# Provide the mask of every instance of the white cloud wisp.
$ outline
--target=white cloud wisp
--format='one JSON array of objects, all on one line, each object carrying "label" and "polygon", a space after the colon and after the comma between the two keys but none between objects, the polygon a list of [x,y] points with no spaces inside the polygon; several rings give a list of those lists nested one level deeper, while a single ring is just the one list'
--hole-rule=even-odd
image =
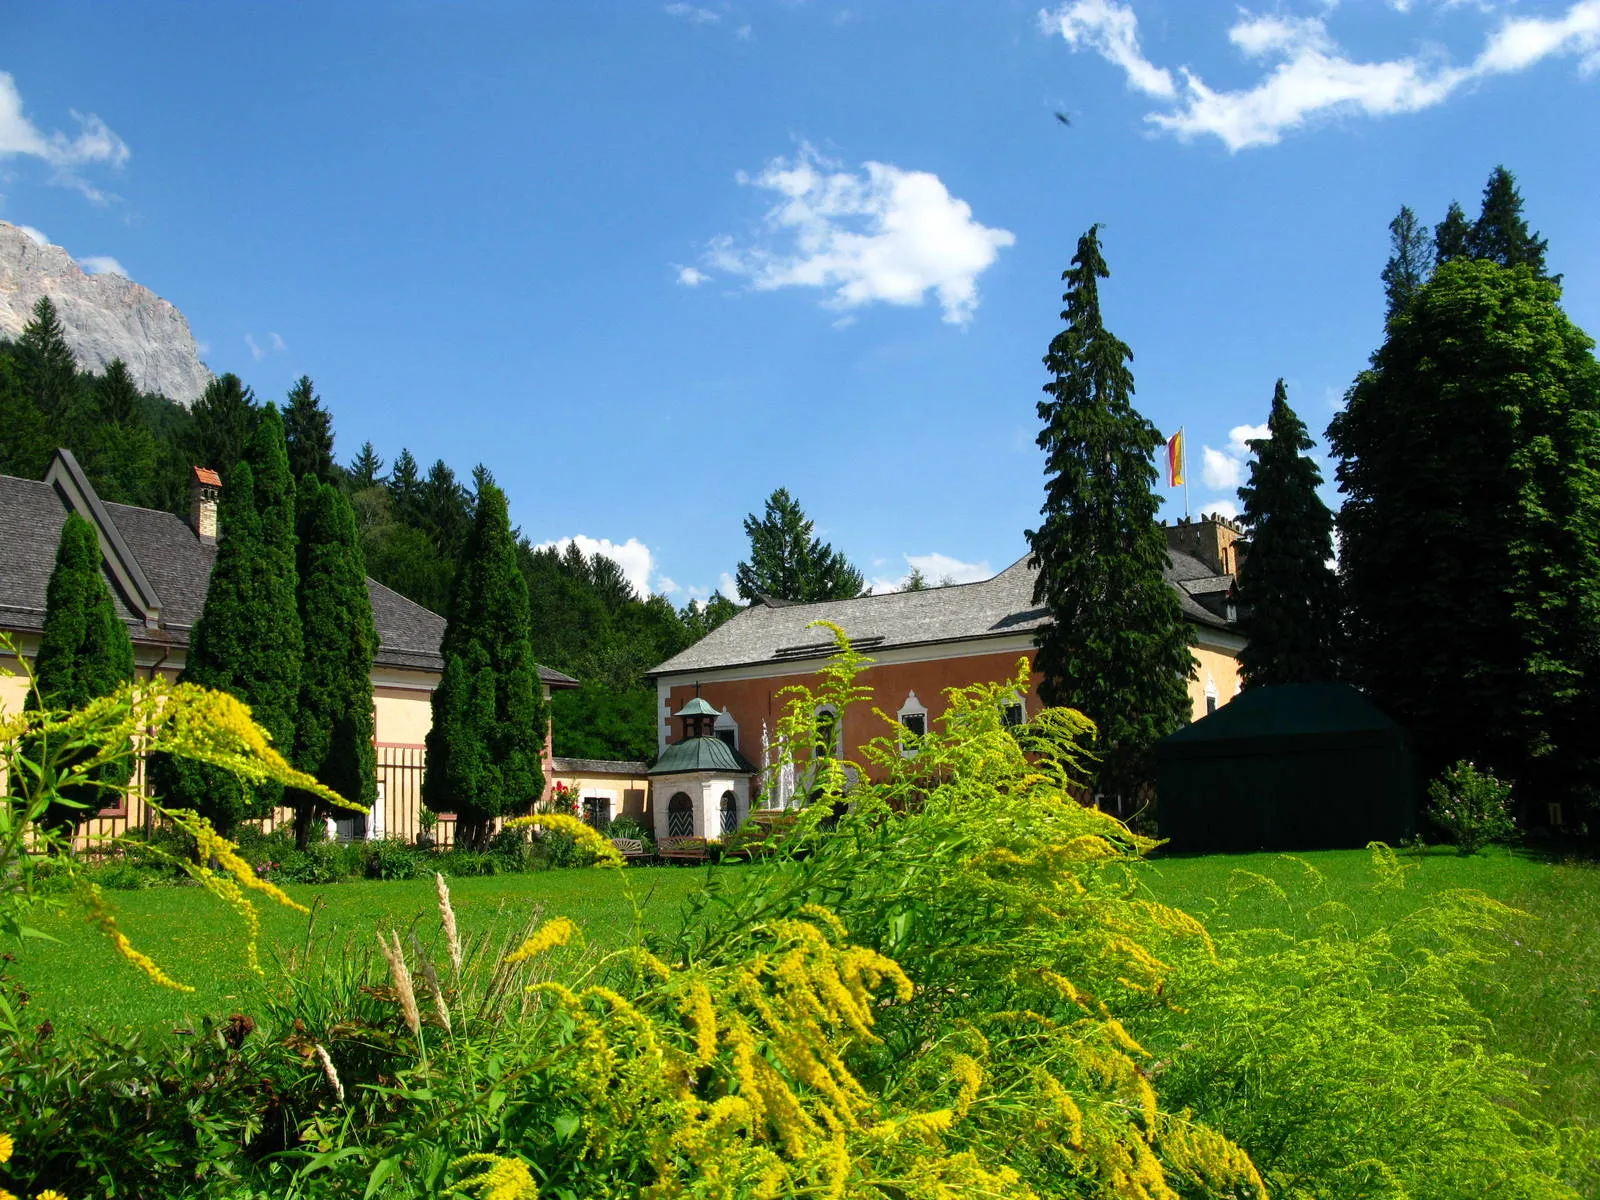
[{"label": "white cloud wisp", "polygon": [[53,181],[61,185],[74,187],[92,201],[100,203],[107,199],[105,193],[88,183],[78,172],[82,167],[104,164],[118,169],[127,162],[131,153],[126,143],[97,116],[70,110],[80,129],[74,138],[58,130],[46,133],[24,114],[22,98],[11,74],[0,70],[0,160],[12,157],[29,157],[37,159],[53,169]]},{"label": "white cloud wisp", "polygon": [[1199,506],[1201,512],[1214,512],[1230,517],[1236,517],[1240,510],[1237,500],[1237,490],[1246,480],[1246,469],[1251,451],[1247,444],[1249,440],[1268,438],[1271,432],[1266,424],[1255,425],[1243,424],[1230,428],[1228,444],[1220,450],[1207,445],[1202,446],[1201,480],[1208,489],[1231,494],[1226,497],[1209,500]]},{"label": "white cloud wisp", "polygon": [[971,564],[937,551],[923,555],[902,555],[909,571],[899,578],[877,577],[868,581],[874,595],[901,591],[909,579],[911,569],[920,571],[929,587],[976,582],[991,578],[994,573],[987,559]]},{"label": "white cloud wisp", "polygon": [[77,260],[79,265],[89,275],[108,274],[128,278],[128,272],[115,257],[100,255],[86,256]]},{"label": "white cloud wisp", "polygon": [[1242,13],[1227,36],[1245,57],[1272,65],[1255,85],[1234,91],[1215,91],[1190,69],[1180,67],[1181,84],[1174,84],[1171,72],[1145,58],[1139,42],[1137,17],[1130,5],[1116,0],[1073,0],[1039,16],[1044,33],[1061,36],[1073,50],[1092,49],[1125,73],[1130,88],[1171,105],[1167,110],[1148,113],[1145,121],[1184,140],[1215,135],[1231,152],[1273,144],[1316,119],[1350,114],[1379,117],[1416,112],[1435,106],[1472,81],[1523,70],[1552,56],[1576,56],[1583,74],[1600,70],[1600,0],[1576,0],[1561,16],[1507,19],[1489,33],[1479,54],[1467,65],[1454,65],[1439,52],[1416,53],[1382,61],[1358,62],[1346,56],[1329,34],[1322,18]]},{"label": "white cloud wisp", "polygon": [[[539,550],[553,548],[562,554],[574,542],[584,557],[603,556],[615,562],[637,594],[642,598],[652,594],[651,582],[655,564],[650,548],[633,536],[620,545],[607,539],[580,534],[539,544],[534,549]],[[677,590],[677,585],[671,580],[663,577],[657,590],[667,593]]]},{"label": "white cloud wisp", "polygon": [[870,161],[855,175],[803,143],[793,158],[774,158],[758,175],[739,174],[739,182],[778,196],[764,218],[765,237],[755,245],[740,246],[728,235],[714,239],[705,260],[709,267],[746,279],[756,291],[796,286],[830,290],[825,306],[845,311],[877,302],[918,307],[932,291],[948,324],[966,325],[978,307],[977,277],[995,262],[1000,249],[1013,245],[1016,237],[1007,230],[987,227],[973,219],[971,206],[952,195],[937,175]]}]

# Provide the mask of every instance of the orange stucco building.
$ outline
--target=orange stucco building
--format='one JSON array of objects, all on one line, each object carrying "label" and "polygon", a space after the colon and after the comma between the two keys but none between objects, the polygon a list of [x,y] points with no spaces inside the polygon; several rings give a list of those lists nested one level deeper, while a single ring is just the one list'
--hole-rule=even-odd
[{"label": "orange stucco building", "polygon": [[[857,682],[871,691],[871,702],[855,705],[844,715],[837,752],[856,759],[859,746],[888,732],[875,707],[915,728],[933,729],[946,709],[946,690],[979,682],[1001,682],[1014,678],[1020,659],[1033,660],[1035,634],[1050,618],[1032,599],[1036,575],[1024,558],[987,581],[812,604],[760,599],[697,644],[655,668],[659,751],[683,736],[673,718],[696,694],[719,712],[714,732],[763,772],[773,765],[770,747],[787,702],[783,689],[798,684],[815,685],[815,672],[833,651],[832,638],[810,624],[821,619],[839,625],[871,662]],[[1171,560],[1166,573],[1194,637],[1190,693],[1195,719],[1230,701],[1239,691],[1238,655],[1245,643],[1237,628],[1233,586],[1240,552],[1239,527],[1224,519],[1209,517],[1166,527]],[[749,781],[749,805],[779,806],[790,799],[776,772]],[[1038,672],[1030,672],[1028,687],[1015,697],[1008,719],[1025,721],[1041,708]]]}]

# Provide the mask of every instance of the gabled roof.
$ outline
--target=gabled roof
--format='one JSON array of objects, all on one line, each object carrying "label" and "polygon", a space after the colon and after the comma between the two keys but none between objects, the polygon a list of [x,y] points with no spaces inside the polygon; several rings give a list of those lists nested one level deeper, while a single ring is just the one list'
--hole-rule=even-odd
[{"label": "gabled roof", "polygon": [[[100,501],[69,451],[61,450],[43,482],[0,475],[0,629],[38,631],[43,629],[47,591],[62,527],[71,508],[96,524],[102,547],[102,565],[116,605],[135,643],[183,647],[203,609],[217,546],[202,541],[187,523],[172,513]],[[379,639],[376,665],[438,673],[444,666],[439,651],[446,619],[369,578],[367,582]],[[540,681],[555,689],[579,686],[573,677],[541,666]]]},{"label": "gabled roof", "polygon": [[701,771],[741,774],[754,774],[758,771],[740,753],[718,737],[706,736],[676,742],[666,747],[648,772],[651,776]]},{"label": "gabled roof", "polygon": [[[892,648],[964,642],[1031,632],[1050,622],[1047,610],[1032,601],[1037,570],[1028,566],[1026,556],[990,579],[979,582],[865,596],[846,600],[808,603],[756,601],[691,647],[656,667],[650,675],[672,675],[725,667],[825,658],[833,653],[833,640],[808,625],[815,620],[828,620],[842,627],[856,648],[868,654]],[[1164,576],[1177,593],[1184,619],[1213,628],[1232,630],[1236,624],[1199,602],[1186,584],[1208,593],[1217,578],[1209,567],[1185,553],[1173,552]]]}]

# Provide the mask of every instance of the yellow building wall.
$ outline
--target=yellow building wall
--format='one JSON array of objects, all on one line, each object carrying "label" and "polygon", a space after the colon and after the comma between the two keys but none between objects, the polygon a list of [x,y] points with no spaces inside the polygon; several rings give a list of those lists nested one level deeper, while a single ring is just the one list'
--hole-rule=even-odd
[{"label": "yellow building wall", "polygon": [[646,776],[631,774],[573,773],[548,770],[549,788],[560,782],[579,796],[579,817],[584,815],[582,800],[589,797],[602,798],[610,802],[609,815],[612,819],[625,815],[637,818],[646,829],[650,828],[648,803],[649,781]]},{"label": "yellow building wall", "polygon": [[425,742],[427,733],[431,726],[431,697],[429,692],[395,687],[379,686],[374,688],[375,740],[381,744],[422,746]]},{"label": "yellow building wall", "polygon": [[1189,679],[1189,691],[1192,707],[1192,720],[1198,720],[1207,715],[1207,683],[1214,685],[1216,701],[1219,708],[1234,699],[1240,690],[1239,668],[1236,653],[1203,646],[1195,646],[1190,649],[1195,661],[1195,667]]}]

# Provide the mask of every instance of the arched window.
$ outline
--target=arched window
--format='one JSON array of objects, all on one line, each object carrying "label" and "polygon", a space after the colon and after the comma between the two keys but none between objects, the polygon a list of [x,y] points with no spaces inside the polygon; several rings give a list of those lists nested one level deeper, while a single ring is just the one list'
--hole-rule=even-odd
[{"label": "arched window", "polygon": [[739,824],[738,805],[737,795],[731,790],[723,792],[720,802],[720,823],[721,833],[725,836],[731,834],[737,830]]},{"label": "arched window", "polygon": [[902,753],[908,757],[914,757],[921,738],[926,735],[928,714],[914,691],[911,691],[897,713],[897,719],[904,728],[904,733],[900,748]]},{"label": "arched window", "polygon": [[667,824],[667,835],[671,837],[685,837],[694,836],[694,819],[693,802],[686,792],[677,792],[671,798],[668,805]]},{"label": "arched window", "polygon": [[1204,694],[1206,715],[1216,713],[1220,696],[1213,678],[1208,672]]},{"label": "arched window", "polygon": [[731,749],[738,750],[739,746],[738,727],[729,710],[725,707],[716,718],[713,731],[716,737],[725,742]]}]

